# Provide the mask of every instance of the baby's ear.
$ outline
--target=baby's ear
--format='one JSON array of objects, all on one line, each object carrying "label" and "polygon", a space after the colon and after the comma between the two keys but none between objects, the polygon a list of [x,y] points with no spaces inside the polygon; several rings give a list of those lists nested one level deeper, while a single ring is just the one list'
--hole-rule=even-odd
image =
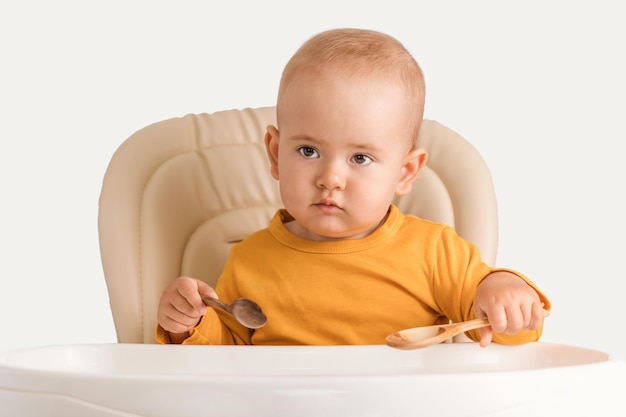
[{"label": "baby's ear", "polygon": [[272,175],[274,179],[278,180],[279,176],[278,165],[278,157],[279,137],[279,133],[278,129],[274,126],[268,125],[266,129],[265,140],[265,144],[267,155],[271,165],[270,169]]},{"label": "baby's ear", "polygon": [[418,148],[410,151],[407,155],[401,169],[401,174],[396,189],[395,194],[398,196],[406,195],[410,192],[413,183],[420,171],[427,161],[427,153],[425,149]]}]

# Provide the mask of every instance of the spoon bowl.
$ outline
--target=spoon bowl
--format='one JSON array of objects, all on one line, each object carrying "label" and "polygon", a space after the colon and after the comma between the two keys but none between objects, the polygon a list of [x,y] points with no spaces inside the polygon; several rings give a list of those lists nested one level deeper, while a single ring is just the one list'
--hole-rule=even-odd
[{"label": "spoon bowl", "polygon": [[230,304],[226,304],[215,298],[204,296],[202,298],[205,304],[208,306],[220,309],[227,312],[236,318],[239,323],[248,328],[253,329],[261,328],[266,324],[267,320],[266,316],[259,305],[255,302],[246,298],[239,298],[235,300]]}]

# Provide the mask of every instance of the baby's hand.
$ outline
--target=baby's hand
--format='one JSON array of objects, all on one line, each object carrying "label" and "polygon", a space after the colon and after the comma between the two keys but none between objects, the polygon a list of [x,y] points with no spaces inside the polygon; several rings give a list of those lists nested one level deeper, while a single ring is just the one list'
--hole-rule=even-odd
[{"label": "baby's hand", "polygon": [[493,332],[513,335],[523,330],[529,331],[538,329],[543,322],[544,312],[542,303],[536,291],[521,278],[511,273],[504,271],[498,271],[487,276],[478,287],[474,301],[474,311],[477,318],[487,317],[491,326],[480,329],[480,346],[484,347],[490,344],[493,336]]},{"label": "baby's hand", "polygon": [[183,276],[176,279],[166,287],[161,297],[158,309],[157,317],[158,323],[163,329],[170,333],[170,337],[174,343],[178,342],[187,337],[189,330],[196,326],[200,319],[206,312],[206,306],[202,300],[202,296],[217,297],[213,288],[204,282],[197,279]]}]

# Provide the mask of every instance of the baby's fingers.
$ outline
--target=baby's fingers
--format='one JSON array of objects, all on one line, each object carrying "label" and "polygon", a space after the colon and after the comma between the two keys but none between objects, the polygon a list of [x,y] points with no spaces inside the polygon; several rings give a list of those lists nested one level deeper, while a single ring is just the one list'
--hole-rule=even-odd
[{"label": "baby's fingers", "polygon": [[525,328],[525,330],[535,330],[541,327],[543,323],[544,318],[549,315],[549,311],[543,308],[543,303],[534,303],[532,307],[531,318],[529,323]]},{"label": "baby's fingers", "polygon": [[206,313],[206,307],[200,299],[200,304],[192,305],[187,298],[181,296],[179,297],[175,297],[170,300],[170,309],[167,314],[174,318],[178,317],[183,318],[183,316],[188,317],[192,319],[196,319],[200,317]]},{"label": "baby's fingers", "polygon": [[196,326],[201,316],[190,316],[181,312],[174,308],[170,308],[163,312],[161,317],[159,319],[159,323],[166,331],[173,333],[182,333],[187,331]]},{"label": "baby's fingers", "polygon": [[484,327],[479,329],[480,339],[479,344],[481,347],[485,347],[489,345],[491,343],[493,336],[493,331],[491,327]]},{"label": "baby's fingers", "polygon": [[506,328],[503,332],[510,335],[514,335],[521,331],[532,331],[537,329],[542,325],[544,317],[547,313],[543,308],[542,303],[533,303],[531,304],[523,304],[516,308],[507,309],[506,320]]},{"label": "baby's fingers", "polygon": [[509,306],[502,306],[499,308],[492,308],[488,315],[489,322],[493,332],[498,333],[512,335],[516,334],[520,331],[531,325],[532,315],[531,307],[530,304],[527,308],[517,305],[511,305]]},{"label": "baby's fingers", "polygon": [[192,317],[198,317],[206,313],[206,307],[201,296],[201,289],[207,291],[202,287],[208,285],[203,282],[194,278],[184,277],[180,277],[175,282],[173,289],[175,291],[175,295],[169,300],[179,311]]}]

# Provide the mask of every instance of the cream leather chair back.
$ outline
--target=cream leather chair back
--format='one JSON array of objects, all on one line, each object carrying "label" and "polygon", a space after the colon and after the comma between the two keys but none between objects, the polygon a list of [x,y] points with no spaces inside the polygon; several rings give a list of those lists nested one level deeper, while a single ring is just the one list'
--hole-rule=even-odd
[{"label": "cream leather chair back", "polygon": [[[118,341],[130,343],[154,343],[157,307],[162,291],[171,280],[182,275],[193,276],[214,285],[226,260],[231,246],[256,230],[265,227],[274,213],[281,205],[277,182],[271,176],[263,142],[266,125],[275,123],[275,107],[216,112],[212,114],[192,114],[155,123],[138,131],[121,144],[113,156],[105,174],[99,202],[98,222],[101,256]],[[496,201],[490,172],[479,153],[458,134],[434,121],[425,120],[420,134],[419,145],[428,150],[429,157],[410,194],[397,199],[396,203],[403,211],[454,226],[459,234],[477,246],[486,262],[494,264],[496,255],[498,230]]]}]

